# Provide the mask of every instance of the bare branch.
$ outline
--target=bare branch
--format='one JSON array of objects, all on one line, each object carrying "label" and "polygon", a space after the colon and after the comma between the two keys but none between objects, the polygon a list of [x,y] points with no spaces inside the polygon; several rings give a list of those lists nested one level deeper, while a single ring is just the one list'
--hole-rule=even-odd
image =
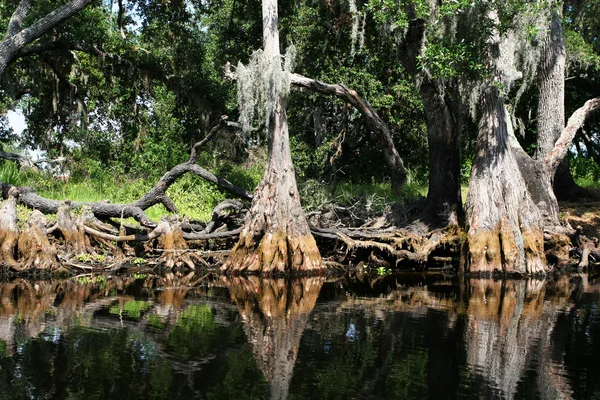
[{"label": "bare branch", "polygon": [[225,124],[228,118],[226,115],[222,115],[218,124],[213,127],[210,131],[203,139],[192,146],[190,157],[188,163],[195,163],[197,158],[197,150],[203,146],[213,138]]},{"label": "bare branch", "polygon": [[123,0],[118,0],[118,6],[119,10],[118,11],[117,24],[119,28],[120,34],[122,38],[122,39],[126,39],[126,37],[123,26],[124,15],[125,13],[125,8],[123,2]]},{"label": "bare branch", "polygon": [[559,137],[550,153],[544,158],[544,169],[553,176],[561,161],[564,159],[573,140],[578,131],[583,125],[590,114],[600,108],[600,97],[589,100],[581,107],[574,112],[569,119],[566,126],[563,130],[561,136]]},{"label": "bare branch", "polygon": [[356,91],[348,88],[342,84],[336,84],[334,85],[322,82],[295,73],[291,75],[291,83],[296,86],[306,88],[312,91],[335,96],[350,104],[360,112],[366,120],[367,127],[375,133],[383,150],[392,180],[392,187],[395,192],[399,191],[406,181],[406,172],[401,158],[393,142],[390,129],[388,125],[373,108],[368,101],[364,100]]}]

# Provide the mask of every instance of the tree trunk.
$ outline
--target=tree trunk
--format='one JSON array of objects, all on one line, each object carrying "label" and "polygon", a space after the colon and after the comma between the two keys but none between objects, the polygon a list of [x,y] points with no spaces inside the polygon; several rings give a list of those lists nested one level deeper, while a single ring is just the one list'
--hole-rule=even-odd
[{"label": "tree trunk", "polygon": [[460,102],[455,82],[443,83],[430,77],[427,71],[420,69],[418,65],[418,58],[422,53],[425,37],[426,23],[421,19],[412,19],[410,23],[406,34],[397,51],[398,57],[407,72],[416,77],[416,82],[419,87],[420,95],[425,110],[428,136],[429,158],[429,186],[426,211],[427,217],[432,219],[435,225],[458,225],[463,219],[463,215],[460,182],[460,147],[461,117]]},{"label": "tree trunk", "polygon": [[460,136],[461,128],[459,99],[452,95],[452,91],[449,87],[444,91],[439,90],[439,85],[427,79],[420,86],[420,94],[426,111],[427,121],[429,156],[429,186],[427,198],[427,215],[431,217],[436,225],[459,225],[463,219],[463,215],[460,180]]},{"label": "tree trunk", "polygon": [[504,272],[531,273],[546,272],[544,251],[543,220],[540,212],[531,197],[508,140],[508,123],[502,98],[497,87],[489,86],[482,96],[481,114],[479,118],[479,133],[476,148],[476,156],[471,175],[471,183],[467,202],[468,244],[467,264],[470,272],[477,273],[489,273],[495,270]]},{"label": "tree trunk", "polygon": [[46,269],[50,270],[55,268],[59,265],[58,261],[56,248],[52,245],[48,239],[46,227],[47,220],[43,214],[37,210],[33,210],[30,215],[27,222],[27,226],[18,239],[18,248],[19,262],[23,265],[22,269],[31,269],[35,270]]},{"label": "tree trunk", "polygon": [[18,268],[18,264],[15,258],[15,251],[19,235],[19,230],[17,224],[17,210],[16,208],[17,198],[19,194],[17,190],[13,188],[9,191],[7,200],[3,202],[0,208],[0,264],[14,269]]},{"label": "tree trunk", "polygon": [[[565,127],[565,109],[564,104],[565,84],[566,46],[563,30],[558,12],[553,12],[550,23],[548,36],[542,47],[537,71],[538,91],[537,134],[537,147],[535,156],[536,160],[542,160],[550,153]],[[568,159],[564,159],[551,177],[554,192],[557,198],[563,200],[576,200],[582,197],[590,196],[589,192],[575,183],[569,168]]]},{"label": "tree trunk", "polygon": [[287,120],[285,109],[285,95],[276,81],[281,70],[279,45],[277,0],[262,0],[264,53],[271,61],[276,72],[270,81],[268,91],[275,104],[269,106],[268,125],[268,164],[261,182],[256,190],[251,208],[247,216],[239,239],[223,269],[235,273],[243,272],[269,274],[277,273],[304,272],[323,268],[323,263],[300,203],[290,151]]}]

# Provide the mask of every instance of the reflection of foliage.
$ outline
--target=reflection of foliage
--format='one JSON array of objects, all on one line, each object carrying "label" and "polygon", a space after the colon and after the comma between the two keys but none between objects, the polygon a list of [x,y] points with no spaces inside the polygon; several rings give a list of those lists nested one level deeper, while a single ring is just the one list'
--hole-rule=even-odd
[{"label": "reflection of foliage", "polygon": [[206,354],[210,350],[215,347],[216,343],[221,339],[213,318],[212,311],[210,307],[202,305],[191,306],[182,312],[178,322],[169,335],[168,343],[177,355],[187,359],[191,357],[200,357]]},{"label": "reflection of foliage", "polygon": [[427,370],[428,356],[426,348],[420,347],[409,353],[404,357],[400,354],[395,354],[391,357],[395,358],[386,380],[386,388],[388,392],[387,398],[404,398],[427,397]]},{"label": "reflection of foliage", "polygon": [[4,340],[0,340],[0,358],[6,357],[7,355],[7,345],[5,341]]},{"label": "reflection of foliage", "polygon": [[229,351],[227,356],[228,360],[228,368],[225,376],[220,386],[214,386],[214,391],[207,393],[207,399],[220,399],[224,398],[231,399],[262,399],[267,391],[267,384],[263,375],[257,367],[252,353],[248,344],[242,348]]},{"label": "reflection of foliage", "polygon": [[155,399],[163,399],[167,398],[169,394],[169,390],[172,384],[173,379],[170,365],[168,361],[164,360],[159,360],[156,364],[150,374],[150,390],[149,397]]},{"label": "reflection of foliage", "polygon": [[165,326],[165,324],[160,317],[156,314],[152,314],[148,317],[148,321],[147,321],[149,326],[158,330],[162,330]]},{"label": "reflection of foliage", "polygon": [[142,312],[147,310],[151,307],[151,303],[144,301],[133,300],[129,300],[124,304],[122,308],[118,306],[111,307],[109,310],[110,315],[111,314],[119,315],[123,314],[128,317],[137,319],[141,317]]}]

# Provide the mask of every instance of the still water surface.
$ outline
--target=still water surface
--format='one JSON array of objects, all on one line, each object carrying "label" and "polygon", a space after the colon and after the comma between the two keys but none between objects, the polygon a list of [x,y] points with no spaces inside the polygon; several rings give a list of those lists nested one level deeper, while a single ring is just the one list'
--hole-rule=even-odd
[{"label": "still water surface", "polygon": [[112,277],[93,282],[85,280],[0,282],[0,399],[45,398],[110,399],[124,398],[279,399],[534,398],[600,398],[600,280],[583,274],[544,280],[498,281],[403,275],[378,278],[345,278],[329,282],[321,278],[295,280],[223,279],[194,281],[193,277],[179,278]]}]

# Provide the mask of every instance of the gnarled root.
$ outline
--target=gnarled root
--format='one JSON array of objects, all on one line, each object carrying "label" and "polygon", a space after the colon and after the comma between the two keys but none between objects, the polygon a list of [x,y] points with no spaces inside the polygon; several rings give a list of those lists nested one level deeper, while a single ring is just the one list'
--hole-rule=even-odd
[{"label": "gnarled root", "polygon": [[171,269],[175,267],[181,268],[185,265],[194,271],[196,262],[204,262],[201,258],[194,253],[189,251],[189,247],[183,236],[183,232],[177,215],[170,217],[164,217],[155,230],[156,231],[162,233],[158,240],[159,244],[163,248],[163,253],[159,260],[166,268]]},{"label": "gnarled root", "polygon": [[11,188],[9,191],[7,200],[3,202],[0,208],[0,264],[16,270],[20,270],[19,265],[15,258],[15,251],[19,235],[19,232],[17,224],[17,217],[16,202],[20,192],[15,188]]},{"label": "gnarled root", "polygon": [[546,256],[548,260],[554,261],[557,267],[567,267],[570,263],[570,252],[572,245],[571,237],[564,233],[553,233],[551,234],[547,234],[545,238]]},{"label": "gnarled root", "polygon": [[[73,219],[70,212],[71,208],[71,202],[67,200],[57,208],[56,221],[53,231],[56,230],[61,234],[64,239],[64,244],[67,255],[65,258],[70,258],[73,256],[83,254],[97,254],[91,244],[89,238],[85,235],[84,223],[85,217]],[[81,214],[85,216],[85,212]]]},{"label": "gnarled root", "polygon": [[19,238],[18,243],[18,255],[22,265],[22,269],[54,269],[58,264],[57,252],[55,248],[48,240],[46,228],[47,221],[45,217],[41,212],[34,210],[29,216],[26,228]]}]

